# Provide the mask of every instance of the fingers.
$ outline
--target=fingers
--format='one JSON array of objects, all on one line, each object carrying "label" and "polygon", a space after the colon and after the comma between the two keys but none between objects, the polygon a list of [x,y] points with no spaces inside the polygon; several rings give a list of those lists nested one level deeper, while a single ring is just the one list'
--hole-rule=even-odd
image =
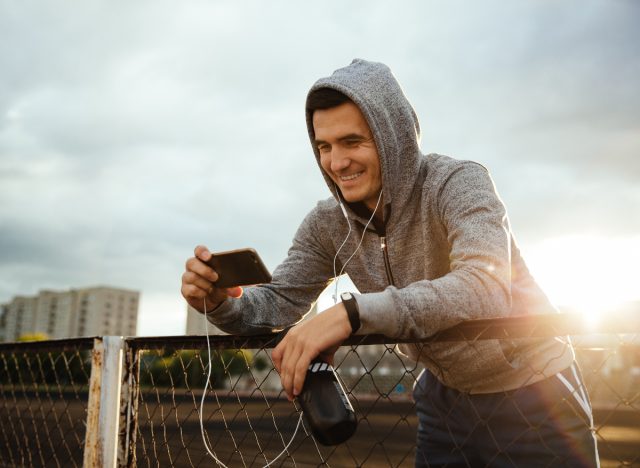
[{"label": "fingers", "polygon": [[229,296],[234,297],[240,297],[242,294],[242,288],[229,288],[228,290],[216,288],[214,284],[218,279],[218,274],[208,265],[205,262],[211,258],[211,254],[205,246],[197,246],[194,251],[195,256],[188,259],[185,265],[185,271],[182,276],[181,293],[190,305],[201,312],[204,312],[204,299],[207,299],[207,309],[211,310],[216,307]]},{"label": "fingers", "polygon": [[272,358],[274,366],[280,375],[282,385],[288,399],[291,401],[301,393],[308,368],[311,361],[318,353],[315,349],[307,346],[298,334],[298,330],[294,327],[272,352]]},{"label": "fingers", "polygon": [[299,395],[302,390],[309,365],[314,358],[319,355],[324,360],[333,361],[333,356],[341,343],[351,334],[351,328],[346,311],[343,304],[339,303],[320,314],[291,328],[272,353],[274,364],[280,375],[284,390],[290,400]]},{"label": "fingers", "polygon": [[299,393],[294,385],[296,380],[296,374],[298,371],[298,363],[301,359],[299,347],[295,347],[289,350],[284,357],[283,362],[283,372],[281,375],[282,384],[289,400],[293,400]]},{"label": "fingers", "polygon": [[308,368],[311,362],[311,358],[305,356],[301,356],[295,364],[295,371],[292,377],[291,390],[293,398],[297,397],[302,391]]},{"label": "fingers", "polygon": [[183,292],[185,288],[190,292],[189,296],[202,298],[209,294],[213,288],[213,284],[209,281],[197,274],[191,271],[185,271],[182,276]]},{"label": "fingers", "polygon": [[182,281],[181,292],[185,299],[202,299],[211,296],[217,288],[215,288],[212,281],[207,277],[203,276],[206,272],[201,271],[202,275],[197,273],[187,267],[187,269],[182,276]]},{"label": "fingers", "polygon": [[212,255],[211,253],[206,246],[200,245],[199,245],[194,249],[194,253],[195,257],[203,261],[204,262],[206,262],[210,260]]},{"label": "fingers", "polygon": [[199,258],[195,257],[191,257],[186,261],[185,268],[186,271],[194,273],[211,282],[212,283],[218,280],[218,274],[212,268]]},{"label": "fingers", "polygon": [[206,291],[199,288],[193,285],[183,284],[181,291],[182,295],[190,306],[204,314],[206,306],[206,312],[209,312],[216,308],[225,300],[229,297],[225,291],[226,290],[213,287]]}]

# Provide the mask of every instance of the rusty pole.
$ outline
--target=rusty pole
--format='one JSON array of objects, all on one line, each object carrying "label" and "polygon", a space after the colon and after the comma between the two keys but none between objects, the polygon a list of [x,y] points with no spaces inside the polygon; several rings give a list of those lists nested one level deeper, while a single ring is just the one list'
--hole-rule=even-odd
[{"label": "rusty pole", "polygon": [[124,341],[123,337],[113,336],[107,336],[100,338],[96,338],[92,352],[92,364],[88,402],[87,423],[83,466],[87,468],[102,467],[112,468],[116,466],[117,459],[116,454],[119,418],[120,394]]}]

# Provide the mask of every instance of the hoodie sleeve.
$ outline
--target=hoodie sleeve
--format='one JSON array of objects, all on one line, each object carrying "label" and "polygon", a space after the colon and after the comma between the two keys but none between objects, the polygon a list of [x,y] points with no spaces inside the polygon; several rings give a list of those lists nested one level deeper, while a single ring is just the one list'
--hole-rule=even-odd
[{"label": "hoodie sleeve", "polygon": [[228,333],[239,334],[253,334],[266,333],[295,324],[308,312],[320,293],[326,286],[328,281],[333,275],[333,245],[327,245],[321,241],[321,232],[322,208],[320,204],[308,214],[300,226],[294,238],[285,260],[277,267],[272,276],[272,282],[268,284],[245,288],[242,297],[238,299],[228,299],[217,308],[207,314],[209,321]]},{"label": "hoodie sleeve", "polygon": [[389,287],[381,292],[362,295],[358,300],[363,325],[361,333],[384,333],[391,336],[406,338],[423,338],[450,327],[464,320],[508,315],[511,307],[511,237],[506,210],[486,169],[479,164],[467,162],[458,166],[439,186],[432,189],[437,191],[431,199],[436,201],[430,208],[430,216],[437,217],[446,232],[449,247],[449,272],[438,279],[417,281],[403,288]]}]

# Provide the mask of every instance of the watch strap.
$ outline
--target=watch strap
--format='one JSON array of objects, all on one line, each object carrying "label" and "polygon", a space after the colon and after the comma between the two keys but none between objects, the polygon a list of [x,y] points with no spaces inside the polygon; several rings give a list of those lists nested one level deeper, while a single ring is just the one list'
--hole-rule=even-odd
[{"label": "watch strap", "polygon": [[361,325],[360,316],[358,307],[357,302],[353,294],[346,292],[341,294],[342,303],[344,304],[351,327],[353,333],[360,329]]}]

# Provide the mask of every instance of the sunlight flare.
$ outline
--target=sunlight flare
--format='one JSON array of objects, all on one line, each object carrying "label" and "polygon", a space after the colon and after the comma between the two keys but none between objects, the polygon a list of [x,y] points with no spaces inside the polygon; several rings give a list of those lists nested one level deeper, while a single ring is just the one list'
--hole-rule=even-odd
[{"label": "sunlight flare", "polygon": [[554,304],[562,308],[569,308],[584,315],[586,320],[595,324],[601,320],[607,312],[615,311],[621,304],[640,300],[640,275],[637,268],[640,263],[640,237],[610,237],[579,235],[549,238],[541,242],[523,249],[523,254],[533,275]]}]

